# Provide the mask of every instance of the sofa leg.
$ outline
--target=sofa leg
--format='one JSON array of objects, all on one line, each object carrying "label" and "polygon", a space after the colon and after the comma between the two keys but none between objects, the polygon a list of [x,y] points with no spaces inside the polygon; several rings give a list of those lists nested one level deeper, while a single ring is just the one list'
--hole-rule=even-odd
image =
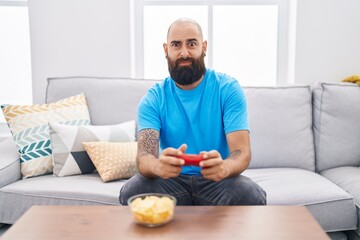
[{"label": "sofa leg", "polygon": [[348,239],[345,233],[340,231],[336,232],[332,232],[330,233],[328,232],[327,234],[331,240],[346,240]]}]

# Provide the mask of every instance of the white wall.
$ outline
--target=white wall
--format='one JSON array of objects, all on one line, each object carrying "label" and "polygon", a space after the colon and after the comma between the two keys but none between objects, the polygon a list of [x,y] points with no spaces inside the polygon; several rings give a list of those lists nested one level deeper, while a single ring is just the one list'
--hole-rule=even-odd
[{"label": "white wall", "polygon": [[360,74],[360,0],[298,0],[297,17],[297,23],[295,63],[295,82],[300,83],[311,84],[318,81],[338,82],[350,75],[356,74]]},{"label": "white wall", "polygon": [[[47,77],[83,75],[94,76],[110,76],[131,77],[130,28],[130,0],[29,0],[30,29],[31,35],[33,87],[34,103],[44,102],[46,83]],[[297,0],[297,23],[295,48],[295,83],[306,84],[312,84],[318,81],[339,81],[347,76],[354,74],[360,74],[360,0]]]},{"label": "white wall", "polygon": [[[34,103],[40,103],[44,102],[47,77],[84,75],[93,76],[114,76],[129,77],[131,72],[130,33],[130,4],[130,0],[28,0],[29,9],[32,56],[32,71]],[[297,23],[295,48],[295,83],[304,84],[312,84],[318,81],[327,81],[336,82],[352,74],[360,74],[360,0],[297,0],[297,6],[296,19]],[[0,124],[0,137],[9,134],[6,124]]]},{"label": "white wall", "polygon": [[130,59],[130,0],[28,0],[30,23],[30,31],[32,55],[32,71],[34,103],[43,103],[45,98],[46,80],[49,77],[74,76],[118,76],[129,77],[131,72]]}]

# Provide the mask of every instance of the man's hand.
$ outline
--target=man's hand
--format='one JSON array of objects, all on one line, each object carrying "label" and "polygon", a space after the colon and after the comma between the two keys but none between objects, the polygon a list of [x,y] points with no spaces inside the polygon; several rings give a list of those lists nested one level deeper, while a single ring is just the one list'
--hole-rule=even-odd
[{"label": "man's hand", "polygon": [[184,160],[176,157],[177,156],[182,154],[186,152],[187,146],[186,144],[182,144],[178,149],[172,148],[168,148],[164,149],[162,153],[159,157],[159,159],[158,164],[154,166],[153,172],[158,176],[165,179],[176,177],[179,175],[185,162]]},{"label": "man's hand", "polygon": [[201,174],[202,174],[204,178],[215,181],[219,181],[227,177],[228,173],[225,164],[226,160],[224,162],[219,152],[215,150],[211,150],[213,151],[205,152],[201,152],[203,155],[204,160],[200,162],[200,167],[202,167]]},{"label": "man's hand", "polygon": [[219,181],[225,178],[236,176],[242,173],[249,165],[251,157],[249,132],[246,129],[229,133],[226,136],[230,152],[230,153],[224,161],[218,151],[214,150],[207,152],[202,152],[203,154],[204,161],[200,162],[200,166],[202,167],[201,173],[204,178],[213,180],[214,181]]}]

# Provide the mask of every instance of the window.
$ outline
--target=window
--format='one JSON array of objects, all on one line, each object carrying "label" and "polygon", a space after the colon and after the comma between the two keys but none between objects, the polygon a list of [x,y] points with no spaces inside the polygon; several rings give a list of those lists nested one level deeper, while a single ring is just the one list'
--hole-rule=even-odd
[{"label": "window", "polygon": [[[32,104],[32,93],[31,70],[30,43],[28,10],[25,1],[0,1],[0,82],[0,104]],[[0,123],[5,121],[5,120],[1,112],[0,117]]]},{"label": "window", "polygon": [[[208,11],[206,6],[148,6],[144,8],[144,29],[143,33],[144,45],[144,74],[145,78],[151,78],[160,79],[169,74],[167,70],[167,62],[165,58],[165,54],[163,48],[163,43],[166,42],[166,34],[169,26],[174,20],[182,17],[184,12],[186,12],[188,18],[196,19],[203,28],[204,39],[206,39],[208,34],[207,27],[207,15]],[[156,28],[152,27],[156,25]]]},{"label": "window", "polygon": [[199,22],[203,29],[204,39],[208,39],[208,49],[206,58],[206,66],[228,74],[238,79],[241,85],[260,86],[272,86],[291,82],[289,75],[291,60],[289,49],[289,29],[291,22],[289,24],[290,0],[255,0],[251,1],[241,0],[206,0],[198,1],[136,0],[134,6],[134,28],[133,65],[133,76],[139,78],[162,79],[169,75],[162,45],[166,40],[166,35],[169,25],[175,20],[182,17],[189,17]]},{"label": "window", "polygon": [[277,26],[278,20],[278,7],[274,5],[244,5],[228,6],[214,6],[213,11],[213,62],[213,68],[226,73],[237,78],[241,84],[252,85],[276,85],[277,71],[277,40],[278,30]]}]

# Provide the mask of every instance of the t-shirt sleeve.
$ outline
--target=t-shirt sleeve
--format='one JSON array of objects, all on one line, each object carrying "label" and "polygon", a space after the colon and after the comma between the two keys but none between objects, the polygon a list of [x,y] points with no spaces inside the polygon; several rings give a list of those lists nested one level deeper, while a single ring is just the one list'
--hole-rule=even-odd
[{"label": "t-shirt sleeve", "polygon": [[242,130],[249,130],[248,117],[246,98],[243,90],[238,82],[235,80],[229,84],[225,96],[223,108],[224,113],[223,118],[225,134],[235,131]]},{"label": "t-shirt sleeve", "polygon": [[156,130],[160,132],[161,125],[160,120],[159,107],[158,100],[156,92],[152,89],[147,92],[147,93],[141,100],[138,106],[138,131],[140,131],[143,129],[152,129]]}]

